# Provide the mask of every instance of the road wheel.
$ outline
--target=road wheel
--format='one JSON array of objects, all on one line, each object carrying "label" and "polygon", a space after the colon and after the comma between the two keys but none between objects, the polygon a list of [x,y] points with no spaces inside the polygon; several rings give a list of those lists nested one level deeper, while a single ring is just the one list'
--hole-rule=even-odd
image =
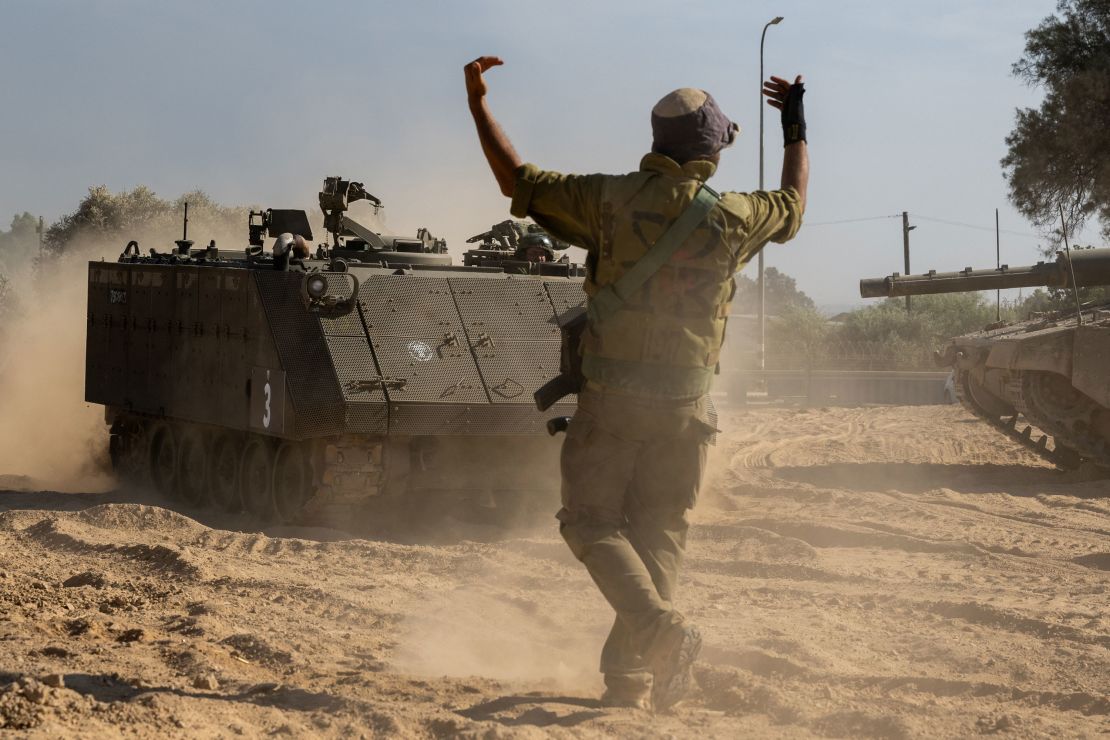
[{"label": "road wheel", "polygon": [[297,520],[303,506],[309,496],[312,480],[312,473],[303,444],[295,442],[283,442],[276,453],[272,485],[273,499],[273,508],[279,520],[284,523],[291,523]]},{"label": "road wheel", "polygon": [[963,405],[974,414],[994,419],[1017,414],[1017,412],[1009,401],[999,397],[993,393],[968,370],[958,370],[956,379],[955,388],[958,397]]},{"label": "road wheel", "polygon": [[206,436],[201,430],[190,429],[182,435],[178,457],[176,486],[179,498],[191,506],[199,506],[206,500],[209,481],[209,453]]},{"label": "road wheel", "polygon": [[274,455],[270,442],[262,437],[253,436],[247,442],[242,455],[239,472],[241,501],[244,509],[264,523],[269,522],[273,517],[273,507],[272,488]]},{"label": "road wheel", "polygon": [[212,449],[209,473],[208,501],[213,507],[230,513],[241,509],[241,501],[239,487],[239,471],[243,445],[240,438],[233,434],[222,434],[217,439]]},{"label": "road wheel", "polygon": [[168,498],[173,498],[175,491],[175,475],[177,467],[178,447],[176,435],[172,426],[166,423],[160,422],[155,425],[151,433],[148,457],[152,482],[155,488],[159,493]]},{"label": "road wheel", "polygon": [[109,451],[113,470],[122,483],[136,485],[144,483],[149,473],[149,444],[145,428],[139,420],[119,421],[113,428],[109,443]]}]

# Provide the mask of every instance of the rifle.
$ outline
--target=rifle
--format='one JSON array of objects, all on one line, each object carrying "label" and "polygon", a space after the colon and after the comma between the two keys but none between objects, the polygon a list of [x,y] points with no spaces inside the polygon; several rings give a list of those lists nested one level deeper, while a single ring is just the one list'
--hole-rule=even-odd
[{"label": "rifle", "polygon": [[560,326],[561,335],[560,374],[540,387],[533,395],[538,410],[545,411],[567,395],[580,392],[584,381],[582,373],[581,344],[582,336],[587,324],[585,308],[575,308],[563,315]]}]

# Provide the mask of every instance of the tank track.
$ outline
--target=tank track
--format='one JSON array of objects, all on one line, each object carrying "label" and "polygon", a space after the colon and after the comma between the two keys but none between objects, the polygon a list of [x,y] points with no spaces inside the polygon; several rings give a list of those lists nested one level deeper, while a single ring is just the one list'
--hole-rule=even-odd
[{"label": "tank track", "polygon": [[325,526],[350,531],[407,531],[412,525],[434,522],[439,517],[476,517],[475,522],[498,525],[534,514],[533,508],[557,498],[556,471],[519,464],[519,459],[550,458],[540,447],[554,443],[548,438],[471,439],[446,437],[432,445],[428,438],[346,435],[295,441],[112,409],[110,450],[113,466],[121,481],[142,491],[152,488],[164,497],[195,509],[207,508],[229,512],[247,511],[257,528],[278,524]]},{"label": "tank track", "polygon": [[[350,523],[350,515],[372,509],[375,502],[392,496],[385,461],[387,444],[380,438],[349,436],[319,440],[287,441],[252,433],[236,433],[187,422],[177,422],[125,413],[112,421],[110,449],[114,470],[124,483],[140,487],[151,486],[163,495],[191,506],[216,508],[231,512],[245,510],[261,524],[319,524]],[[183,483],[196,471],[188,469],[182,451],[183,440],[192,435],[204,441],[202,485],[190,487],[203,493],[192,495]],[[233,454],[237,459],[232,480],[221,480],[216,458],[222,453]]]},{"label": "tank track", "polygon": [[298,513],[290,523],[326,523],[367,511],[373,503],[396,493],[390,489],[385,458],[386,445],[383,441],[354,437],[343,437],[324,444],[318,472],[314,477],[315,481],[302,504]]},{"label": "tank track", "polygon": [[[1008,418],[1004,415],[995,415],[989,412],[976,401],[970,389],[970,372],[966,370],[958,370],[955,385],[956,397],[964,408],[978,418],[988,423],[1000,433],[1016,442],[1040,457],[1062,469],[1072,469],[1079,466],[1080,461],[1064,447],[1057,444],[1055,439],[1045,430],[1029,422],[1019,429],[1019,412],[1015,408],[1015,413]],[[1034,440],[1033,434],[1039,430],[1042,435]],[[1051,449],[1048,445],[1049,441],[1054,442]]]},{"label": "tank track", "polygon": [[[970,373],[966,370],[959,370],[955,385],[957,399],[965,409],[1023,447],[1063,470],[1075,470],[1088,463],[1110,471],[1110,449],[1105,442],[1090,435],[1080,434],[1050,420],[1029,402],[1026,391],[1027,378],[1019,370],[1006,385],[1006,400],[1013,405],[1014,413],[1010,415],[994,415],[976,401],[970,387]],[[1091,414],[1096,407],[1091,401]]]},{"label": "tank track", "polygon": [[[1019,372],[1007,385],[1007,394],[1017,410],[1027,419],[1052,436],[1058,446],[1062,440],[1064,447],[1072,451],[1078,461],[1070,467],[1078,467],[1084,461],[1102,468],[1110,469],[1110,449],[1105,441],[1086,431],[1086,425],[1055,420],[1048,409],[1039,408],[1029,396],[1029,384],[1034,381],[1032,372]],[[1082,411],[1077,415],[1082,419],[1090,420],[1098,408],[1097,404],[1081,395]]]}]

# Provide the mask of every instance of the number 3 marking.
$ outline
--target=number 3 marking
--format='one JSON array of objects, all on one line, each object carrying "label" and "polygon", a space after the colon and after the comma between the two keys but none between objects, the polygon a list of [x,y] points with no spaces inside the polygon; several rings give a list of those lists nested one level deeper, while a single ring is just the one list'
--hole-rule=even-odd
[{"label": "number 3 marking", "polygon": [[265,397],[264,406],[264,411],[262,421],[264,427],[268,429],[271,421],[271,387],[269,382],[267,381],[263,388]]}]

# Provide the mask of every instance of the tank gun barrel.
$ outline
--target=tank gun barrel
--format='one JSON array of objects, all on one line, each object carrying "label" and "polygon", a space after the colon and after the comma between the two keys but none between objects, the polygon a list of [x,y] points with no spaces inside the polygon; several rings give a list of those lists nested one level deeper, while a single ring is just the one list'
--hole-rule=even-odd
[{"label": "tank gun barrel", "polygon": [[[1054,262],[1040,262],[1031,266],[1010,267],[1006,265],[997,268],[975,269],[968,267],[961,271],[940,273],[934,270],[924,274],[908,275],[895,274],[886,277],[861,279],[859,292],[863,298],[890,297],[967,292],[1024,287],[1070,287],[1068,256],[1060,252]],[[1071,259],[1077,287],[1110,285],[1110,248],[1072,250]]]}]

